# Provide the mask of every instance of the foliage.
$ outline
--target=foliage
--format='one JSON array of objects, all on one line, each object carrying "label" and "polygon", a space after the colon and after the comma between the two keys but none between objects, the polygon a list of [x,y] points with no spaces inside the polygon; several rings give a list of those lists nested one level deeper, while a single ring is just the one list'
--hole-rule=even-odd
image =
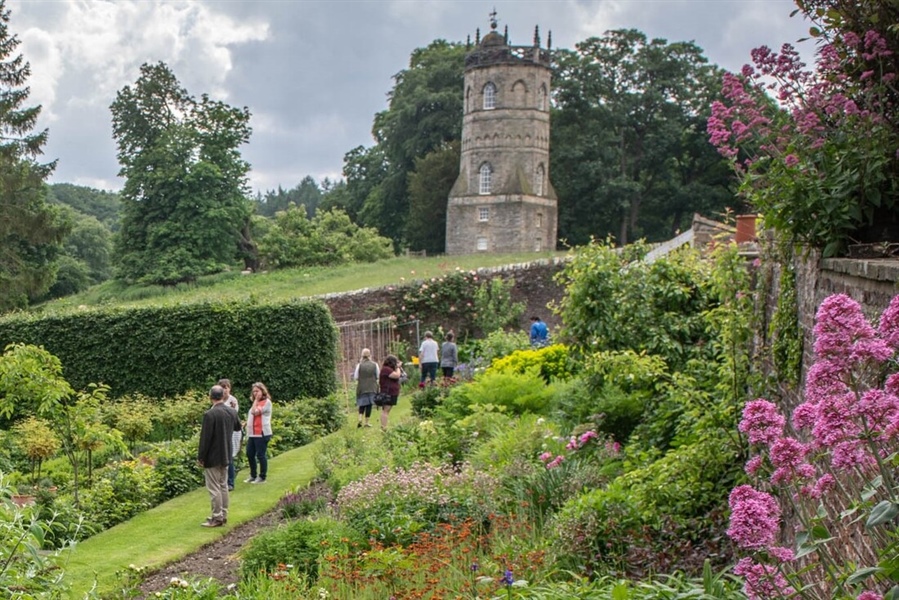
[{"label": "foliage", "polygon": [[116,462],[96,471],[93,485],[84,491],[81,505],[84,511],[86,522],[100,530],[106,529],[129,519],[139,513],[147,510],[158,504],[162,491],[162,482],[152,466],[136,460]]},{"label": "foliage", "polygon": [[269,217],[275,216],[278,212],[287,210],[290,205],[298,207],[305,207],[307,216],[311,218],[315,215],[323,194],[313,177],[306,175],[298,185],[289,190],[284,190],[279,186],[277,190],[270,190],[262,194],[257,194],[255,201],[255,209],[257,214]]},{"label": "foliage", "polygon": [[460,154],[460,141],[454,140],[432,151],[424,156],[414,158],[414,169],[408,176],[409,209],[406,221],[406,230],[405,237],[412,250],[423,250],[430,255],[444,254],[446,247],[446,220],[447,198],[459,174]]},{"label": "foliage", "polygon": [[363,539],[340,522],[329,518],[321,517],[314,520],[297,520],[273,531],[265,532],[253,538],[249,545],[241,553],[241,577],[245,579],[261,572],[273,573],[281,565],[289,564],[307,577],[313,580],[318,576],[320,558],[325,554],[337,552],[348,547],[352,543],[357,543]]},{"label": "foliage", "polygon": [[53,183],[48,186],[48,200],[70,207],[80,214],[97,220],[109,230],[114,232],[119,229],[121,202],[118,192],[99,190],[84,186],[67,183]]},{"label": "foliage", "polygon": [[650,39],[637,30],[619,29],[577,43],[575,52],[563,50],[555,52],[554,97],[556,108],[552,115],[551,145],[554,181],[559,197],[559,236],[575,246],[588,243],[592,235],[613,236],[621,246],[638,239],[664,240],[689,227],[694,212],[719,212],[733,200],[726,164],[717,154],[705,135],[707,108],[720,91],[716,67],[708,64],[701,48],[690,42],[671,42],[660,38]]},{"label": "foliage", "polygon": [[486,373],[517,373],[522,374],[532,370],[540,375],[546,383],[557,380],[565,380],[573,377],[576,366],[570,359],[567,347],[561,344],[555,344],[547,347],[518,350],[507,356],[496,360],[487,368]]},{"label": "foliage", "polygon": [[239,241],[252,209],[244,196],[249,165],[240,156],[238,148],[250,139],[249,110],[231,107],[204,94],[199,101],[182,88],[174,74],[165,63],[143,64],[136,83],[120,89],[111,108],[121,176],[126,179],[121,195],[124,206],[121,227],[116,245],[117,277],[129,282],[160,283],[170,285],[229,268],[237,258]]},{"label": "foliage", "polygon": [[[137,402],[139,407],[149,406],[152,425],[152,431],[148,437],[149,441],[156,442],[171,440],[186,440],[195,434],[202,420],[202,415],[209,407],[209,399],[208,390],[203,390],[189,390],[170,398],[152,399],[139,393],[127,395],[123,399],[132,398]],[[123,398],[107,408],[117,415],[125,408],[122,404]]]},{"label": "foliage", "polygon": [[491,493],[496,484],[494,478],[465,464],[457,468],[418,463],[406,469],[387,467],[344,486],[337,495],[336,506],[340,519],[358,532],[384,545],[400,544],[406,546],[413,542],[418,534],[432,530],[440,523],[469,519],[479,522],[494,511]]},{"label": "foliage", "polygon": [[290,519],[313,516],[324,511],[334,499],[334,495],[330,487],[325,482],[317,481],[304,488],[291,492],[286,493],[277,503],[283,518]]},{"label": "foliage", "polygon": [[[810,31],[819,41],[814,70],[807,70],[798,52],[786,43],[779,54],[763,46],[752,51],[753,65],[745,65],[740,75],[724,74],[724,93],[727,103],[715,102],[709,124],[710,139],[731,162],[741,182],[740,192],[763,215],[766,225],[784,233],[790,241],[821,248],[825,257],[844,254],[853,241],[874,242],[897,239],[895,212],[899,195],[896,175],[899,162],[893,151],[899,140],[899,128],[895,116],[897,97],[894,81],[899,71],[895,56],[899,40],[891,26],[898,13],[889,3],[877,2],[858,5],[829,1],[797,2],[800,11],[815,24]],[[776,96],[776,104],[767,94]]]},{"label": "foliage", "polygon": [[465,348],[468,354],[469,368],[478,369],[491,365],[494,360],[507,356],[517,351],[530,348],[530,341],[527,333],[523,331],[506,332],[502,331],[492,331],[484,338],[476,340]]},{"label": "foliage", "polygon": [[320,211],[311,219],[302,207],[292,205],[275,214],[274,220],[267,232],[259,241],[259,254],[263,267],[272,269],[305,266],[331,266],[356,262],[367,263],[393,257],[393,248],[389,239],[379,236],[376,229],[356,226],[344,211],[336,209]]},{"label": "foliage", "polygon": [[56,454],[60,447],[61,443],[58,436],[53,431],[49,423],[45,420],[33,417],[29,417],[17,423],[13,428],[17,444],[21,446],[25,454],[31,460],[31,480],[34,485],[40,477],[41,463]]},{"label": "foliage", "polygon": [[124,438],[129,444],[130,449],[134,454],[137,442],[146,440],[153,429],[153,418],[157,408],[152,405],[149,397],[138,394],[134,396],[126,396],[119,399],[114,403],[106,407],[107,418],[111,418],[111,426],[122,432]]},{"label": "foliage", "polygon": [[472,322],[474,329],[483,332],[490,332],[504,329],[511,326],[516,326],[527,305],[522,302],[512,302],[511,291],[516,286],[513,278],[506,279],[494,277],[481,283],[474,292],[474,311]]},{"label": "foliage", "polygon": [[437,415],[443,420],[451,423],[473,413],[479,407],[515,415],[530,413],[535,414],[545,413],[552,397],[552,390],[539,375],[532,372],[522,373],[484,373],[471,383],[464,386],[454,387],[437,411]]},{"label": "foliage", "polygon": [[389,454],[386,448],[375,440],[367,437],[357,436],[344,432],[336,437],[331,437],[323,441],[314,459],[315,466],[321,478],[329,483],[333,490],[337,491],[350,482],[378,469],[389,460]]},{"label": "foliage", "polygon": [[680,250],[649,263],[641,260],[647,249],[645,245],[638,243],[617,251],[608,243],[593,242],[578,251],[556,279],[567,291],[557,310],[563,320],[563,335],[571,338],[573,350],[586,354],[604,350],[633,350],[662,356],[672,369],[678,369],[692,358],[703,358],[708,354],[706,323],[702,313],[714,305],[715,299],[709,288],[709,266],[692,250]]},{"label": "foliage", "polygon": [[[124,309],[111,308],[57,316],[15,315],[0,321],[0,345],[14,339],[41,344],[63,361],[69,379],[77,386],[85,386],[90,381],[104,381],[116,396],[139,392],[155,397],[170,396],[192,389],[206,389],[224,374],[229,374],[235,389],[249,389],[252,382],[263,380],[277,401],[304,396],[327,396],[337,387],[335,378],[320,375],[336,372],[337,333],[327,308],[317,302],[294,302],[280,305],[237,303],[200,304],[165,307]],[[31,384],[25,381],[23,391]]]},{"label": "foliage", "polygon": [[[899,590],[898,542],[895,535],[895,519],[899,512],[899,487],[895,479],[899,433],[899,374],[895,373],[899,336],[899,296],[893,298],[876,328],[868,322],[858,303],[844,294],[826,297],[817,311],[814,332],[815,363],[807,372],[804,401],[792,411],[792,429],[786,429],[787,419],[775,404],[761,398],[746,403],[739,427],[755,452],[745,466],[754,483],[733,488],[729,500],[731,512],[728,534],[745,555],[734,571],[744,579],[746,595],[753,600],[778,594],[806,598],[895,598]],[[799,524],[794,544],[787,548],[781,540],[781,515],[792,510]],[[835,540],[858,539],[857,543],[834,545]]]},{"label": "foliage", "polygon": [[30,301],[43,295],[53,283],[56,275],[55,261],[68,228],[56,207],[47,203],[44,181],[55,168],[55,162],[41,164],[37,162],[47,140],[47,130],[33,132],[40,114],[41,106],[25,107],[30,91],[27,82],[30,75],[30,67],[21,54],[14,54],[21,41],[9,31],[10,11],[3,0],[0,5],[0,85],[3,89],[3,101],[0,107],[0,173],[0,252],[0,311],[25,307]]},{"label": "foliage", "polygon": [[273,414],[273,428],[277,433],[279,440],[290,448],[299,447],[339,429],[346,422],[346,415],[343,409],[343,402],[337,393],[321,398],[300,398],[287,404],[279,406],[278,410]]},{"label": "foliage", "polygon": [[780,264],[780,273],[778,291],[777,304],[770,323],[769,336],[773,338],[771,345],[772,362],[780,380],[789,385],[795,386],[799,383],[802,364],[802,334],[799,323],[796,283],[796,275],[791,261],[786,261]]},{"label": "foliage", "polygon": [[141,459],[152,464],[159,489],[159,501],[162,502],[196,489],[204,485],[204,478],[203,471],[197,468],[196,459],[198,439],[174,440],[166,442],[159,442],[153,445],[141,454]]},{"label": "foliage", "polygon": [[443,379],[440,379],[437,385],[430,385],[414,390],[410,396],[410,401],[413,413],[418,417],[425,418],[432,416],[436,407],[440,405],[448,394],[454,384]]},{"label": "foliage", "polygon": [[375,115],[372,131],[377,145],[368,149],[356,148],[344,157],[344,170],[351,204],[357,207],[359,219],[365,225],[374,227],[392,238],[397,246],[402,245],[410,206],[408,182],[410,175],[416,168],[416,160],[461,137],[462,92],[465,46],[438,39],[427,46],[413,51],[408,67],[394,76],[395,84],[389,95],[389,108]]}]

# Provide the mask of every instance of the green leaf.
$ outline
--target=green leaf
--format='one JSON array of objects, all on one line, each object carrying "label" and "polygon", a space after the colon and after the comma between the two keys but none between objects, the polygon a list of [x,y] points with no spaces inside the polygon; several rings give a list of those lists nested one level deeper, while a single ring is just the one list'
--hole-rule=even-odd
[{"label": "green leaf", "polygon": [[869,529],[881,524],[891,521],[899,515],[899,503],[888,500],[884,500],[873,508],[865,526]]},{"label": "green leaf", "polygon": [[847,585],[854,585],[866,579],[873,574],[882,572],[884,570],[879,567],[867,567],[858,570],[849,577],[846,581]]},{"label": "green leaf", "polygon": [[814,38],[817,38],[821,36],[821,30],[817,27],[811,27],[809,30],[810,36]]}]

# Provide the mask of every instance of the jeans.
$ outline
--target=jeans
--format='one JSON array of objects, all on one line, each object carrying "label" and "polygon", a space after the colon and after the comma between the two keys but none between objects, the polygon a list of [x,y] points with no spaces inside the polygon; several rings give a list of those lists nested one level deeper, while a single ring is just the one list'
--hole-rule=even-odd
[{"label": "jeans", "polygon": [[231,461],[228,466],[227,480],[227,484],[229,488],[233,488],[235,483],[235,466],[236,456]]},{"label": "jeans", "polygon": [[248,437],[246,450],[248,459],[251,478],[257,478],[257,460],[259,466],[258,477],[265,481],[267,474],[267,468],[268,464],[266,451],[268,443],[272,436],[264,435],[260,437]]},{"label": "jeans", "polygon": [[427,378],[430,378],[431,382],[435,382],[438,365],[438,362],[429,362],[425,363],[421,363],[420,367],[421,369],[421,383],[424,383]]}]

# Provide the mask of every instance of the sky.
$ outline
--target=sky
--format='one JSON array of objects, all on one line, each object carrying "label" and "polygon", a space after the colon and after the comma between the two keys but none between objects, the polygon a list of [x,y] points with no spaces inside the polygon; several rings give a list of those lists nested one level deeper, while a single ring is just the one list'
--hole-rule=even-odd
[{"label": "sky", "polygon": [[[544,45],[551,31],[553,48],[574,48],[576,43],[613,29],[636,28],[651,38],[695,42],[712,63],[735,72],[748,62],[750,49],[764,44],[776,49],[786,42],[794,43],[808,33],[808,24],[790,14],[796,7],[790,0],[424,0],[7,0],[11,32],[21,40],[18,50],[31,65],[29,104],[43,106],[39,126],[50,130],[44,158],[59,161],[50,181],[71,183],[107,190],[122,189],[109,108],[119,90],[137,80],[141,63],[165,62],[192,96],[208,93],[211,98],[250,109],[253,134],[241,153],[250,164],[249,185],[255,192],[294,187],[308,174],[317,181],[340,178],[344,154],[358,146],[372,146],[371,128],[374,114],[387,108],[394,75],[406,68],[412,51],[438,39],[462,43],[479,28],[482,35],[489,31],[489,13],[495,8],[500,31],[507,26],[512,45],[530,45],[537,25]],[[797,45],[805,56],[813,55],[812,41]]]}]

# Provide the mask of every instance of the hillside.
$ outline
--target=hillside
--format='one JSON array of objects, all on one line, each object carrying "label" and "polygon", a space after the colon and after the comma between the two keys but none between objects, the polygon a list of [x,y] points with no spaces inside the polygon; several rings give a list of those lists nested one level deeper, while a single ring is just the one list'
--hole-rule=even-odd
[{"label": "hillside", "polygon": [[279,302],[300,298],[367,288],[401,284],[412,281],[428,279],[458,270],[469,270],[531,261],[564,255],[557,252],[519,254],[484,254],[457,256],[441,256],[422,258],[400,257],[369,264],[359,264],[336,267],[316,267],[247,274],[234,271],[204,278],[193,284],[181,284],[172,287],[156,286],[126,286],[114,281],[105,282],[84,292],[35,306],[31,310],[35,312],[63,312],[88,306],[111,305],[131,306],[226,301]]}]

